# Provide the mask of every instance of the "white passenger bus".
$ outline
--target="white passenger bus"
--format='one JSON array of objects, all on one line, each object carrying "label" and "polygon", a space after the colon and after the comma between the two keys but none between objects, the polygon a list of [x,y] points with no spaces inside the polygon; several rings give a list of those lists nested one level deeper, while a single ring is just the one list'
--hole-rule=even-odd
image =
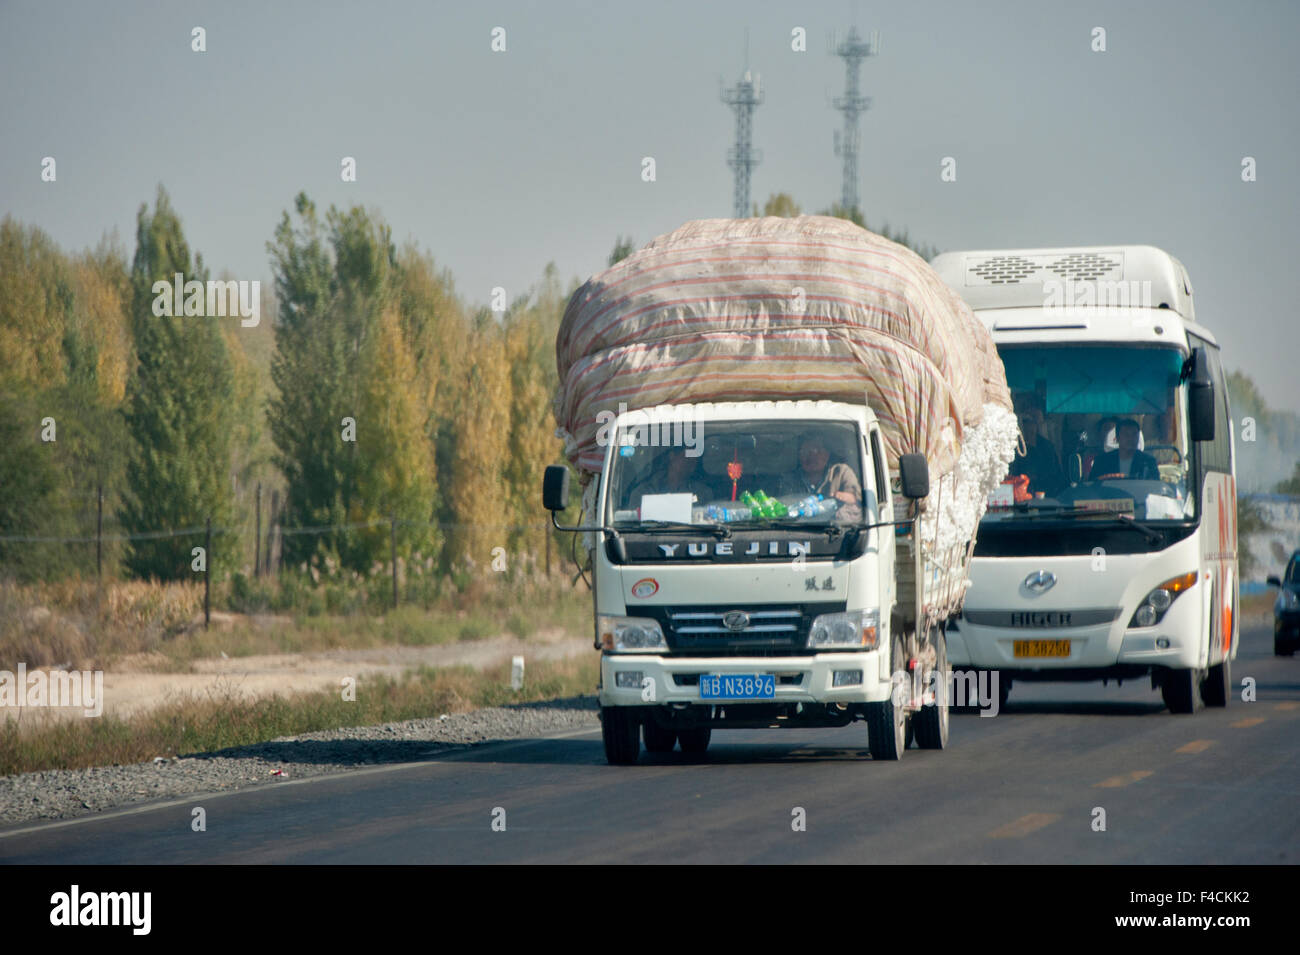
[{"label": "white passenger bus", "polygon": [[1223,707],[1231,693],[1230,663],[1237,651],[1239,595],[1233,434],[1219,347],[1210,331],[1195,321],[1189,276],[1177,258],[1150,246],[952,252],[938,256],[931,264],[993,332],[1020,420],[1021,442],[1006,482],[994,495],[977,536],[965,609],[946,636],[953,668],[998,671],[1003,702],[1012,682],[1151,678],[1172,713],[1191,713],[1198,702]]}]

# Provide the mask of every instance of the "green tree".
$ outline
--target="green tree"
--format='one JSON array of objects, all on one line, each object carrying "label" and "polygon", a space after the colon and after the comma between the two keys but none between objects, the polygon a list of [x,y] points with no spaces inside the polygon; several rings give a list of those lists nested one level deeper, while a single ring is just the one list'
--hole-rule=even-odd
[{"label": "green tree", "polygon": [[1243,494],[1237,496],[1237,521],[1239,574],[1243,578],[1251,578],[1258,568],[1259,562],[1251,552],[1247,542],[1249,537],[1268,529],[1264,514],[1259,504],[1248,496]]},{"label": "green tree", "polygon": [[634,252],[636,248],[631,237],[618,236],[616,240],[615,244],[608,258],[608,265],[611,267],[626,258]]},{"label": "green tree", "polygon": [[[798,217],[801,213],[800,207],[789,194],[783,192],[770,195],[766,201],[761,212],[761,216],[774,216],[788,218]],[[760,215],[756,202],[753,209],[755,218]]]},{"label": "green tree", "polygon": [[1292,475],[1288,478],[1278,483],[1275,488],[1276,493],[1300,496],[1300,461],[1297,461]]},{"label": "green tree", "polygon": [[[95,251],[69,257],[44,232],[7,218],[0,225],[0,400],[14,432],[0,441],[0,469],[6,502],[0,520],[10,533],[36,537],[80,537],[94,532],[97,492],[103,486],[110,515],[120,486],[126,446],[120,410],[131,348],[123,302],[126,282],[125,260],[114,244],[103,241]],[[0,553],[0,566],[19,576],[50,579],[95,569],[94,548],[78,543],[14,541]],[[40,440],[41,422],[51,419],[53,440]],[[41,493],[18,490],[40,475]],[[105,556],[110,573],[115,564],[116,548],[110,545]]]},{"label": "green tree", "polygon": [[[170,286],[177,272],[188,281],[206,282],[208,274],[200,255],[192,257],[179,220],[164,189],[159,188],[153,213],[143,204],[137,216],[137,246],[132,267],[130,317],[137,359],[136,371],[127,385],[126,420],[132,446],[127,472],[128,493],[121,510],[121,524],[129,533],[152,533],[202,525],[209,517],[216,526],[226,525],[233,515],[229,470],[232,434],[236,419],[231,361],[216,317],[155,315],[153,283],[162,280]],[[191,551],[199,536],[134,540],[130,544],[125,564],[135,576],[180,580],[191,575]],[[214,552],[208,555],[208,571],[233,563],[236,543],[228,538],[214,543]]]},{"label": "green tree", "polygon": [[[280,313],[271,373],[277,390],[269,408],[269,424],[278,464],[286,479],[286,523],[290,526],[320,526],[383,519],[403,484],[394,474],[408,473],[407,465],[397,463],[409,442],[427,443],[427,416],[419,399],[380,394],[389,384],[370,382],[368,368],[379,367],[375,341],[385,310],[400,303],[400,270],[389,227],[359,206],[343,211],[331,207],[322,223],[314,204],[301,192],[294,200],[299,226],[285,213],[269,246]],[[284,538],[284,560],[322,562],[329,553],[339,554],[345,566],[360,570],[387,554],[376,536],[343,529],[320,535],[291,535]],[[406,366],[410,355],[396,357],[403,379],[397,387],[421,391],[418,373]]]},{"label": "green tree", "polygon": [[913,240],[907,230],[900,232],[891,229],[887,223],[875,230],[868,225],[861,210],[856,207],[847,210],[837,201],[829,209],[823,210],[820,214],[849,220],[911,250],[927,261],[935,257],[939,252],[939,248],[927,243]]}]

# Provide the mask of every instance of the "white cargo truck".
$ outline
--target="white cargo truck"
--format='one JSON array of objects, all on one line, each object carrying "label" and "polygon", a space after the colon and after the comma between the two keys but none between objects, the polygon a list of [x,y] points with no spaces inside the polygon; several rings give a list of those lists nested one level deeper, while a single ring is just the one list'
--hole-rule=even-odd
[{"label": "white cargo truck", "polygon": [[595,645],[602,655],[599,694],[605,750],[610,763],[633,763],[641,751],[703,753],[714,729],[847,725],[864,720],[872,757],[897,760],[910,743],[942,749],[948,740],[948,677],[944,625],[963,604],[972,539],[988,491],[1002,479],[1014,445],[1015,421],[991,336],[923,260],[908,250],[842,220],[808,216],[793,219],[707,220],[687,224],[589,281],[573,295],[557,336],[556,419],[572,466],[547,468],[543,500],[553,517],[568,506],[572,473],[584,484],[580,520],[566,529],[582,534],[594,592]]},{"label": "white cargo truck", "polygon": [[[717,727],[843,726],[864,719],[874,759],[898,759],[914,735],[920,747],[942,749],[948,739],[947,672],[943,624],[962,604],[969,545],[957,543],[938,553],[921,545],[916,503],[931,493],[924,455],[904,455],[896,477],[886,471],[879,424],[870,408],[829,401],[781,401],[665,406],[622,414],[614,422],[596,497],[597,523],[568,529],[596,535],[592,564],[597,648],[602,652],[600,702],[605,749],[611,763],[635,762],[643,732],[648,751],[704,752]],[[824,457],[840,474],[843,500],[817,496],[800,483],[810,457],[822,474]],[[545,506],[554,513],[568,507],[569,469],[557,465],[546,472]],[[692,459],[689,446],[641,446],[637,437],[649,430],[702,435],[700,453]]]}]

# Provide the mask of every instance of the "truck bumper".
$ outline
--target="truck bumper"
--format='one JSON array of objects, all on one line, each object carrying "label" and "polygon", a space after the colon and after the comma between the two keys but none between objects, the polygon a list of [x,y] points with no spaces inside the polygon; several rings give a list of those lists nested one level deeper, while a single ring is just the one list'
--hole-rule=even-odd
[{"label": "truck bumper", "polygon": [[[602,654],[599,702],[603,706],[639,706],[680,703],[715,705],[743,705],[747,703],[846,703],[881,702],[890,698],[890,683],[886,651],[877,650],[861,652],[834,652],[792,657],[677,657],[647,654]],[[771,675],[775,676],[775,698],[766,700],[701,700],[698,683],[701,674],[734,675]],[[836,673],[852,675],[856,670],[860,675],[860,682],[834,686]]]}]

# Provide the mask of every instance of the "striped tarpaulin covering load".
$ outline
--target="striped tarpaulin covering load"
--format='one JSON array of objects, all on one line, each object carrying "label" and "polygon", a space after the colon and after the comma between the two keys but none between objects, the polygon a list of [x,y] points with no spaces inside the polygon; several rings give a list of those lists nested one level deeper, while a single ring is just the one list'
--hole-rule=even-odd
[{"label": "striped tarpaulin covering load", "polygon": [[891,469],[902,452],[925,452],[935,473],[946,473],[957,461],[964,432],[982,421],[985,403],[1011,408],[1003,370],[988,332],[923,259],[906,248],[839,218],[805,216],[791,219],[699,220],[661,237],[583,285],[570,300],[555,343],[560,384],[553,409],[570,458],[583,472],[599,472],[604,455],[596,440],[599,413],[669,404],[768,399],[828,399],[870,404],[883,424]]}]

